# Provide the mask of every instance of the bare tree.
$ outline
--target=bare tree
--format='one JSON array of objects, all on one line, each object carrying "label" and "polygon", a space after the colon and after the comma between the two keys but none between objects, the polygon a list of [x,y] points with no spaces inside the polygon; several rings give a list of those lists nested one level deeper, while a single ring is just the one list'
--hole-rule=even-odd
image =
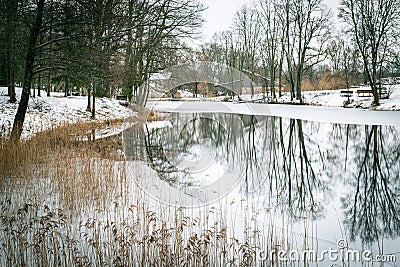
[{"label": "bare tree", "polygon": [[295,96],[298,101],[302,102],[301,90],[302,92],[302,80],[306,71],[325,59],[324,47],[329,39],[329,26],[330,12],[328,8],[322,4],[322,0],[286,0],[279,3],[280,17],[281,23],[284,27],[284,37],[283,44],[287,70],[286,77],[291,90],[292,98]]},{"label": "bare tree", "polygon": [[338,36],[337,37],[331,40],[328,45],[326,50],[327,56],[331,66],[330,67],[333,71],[338,70],[341,68],[341,61],[344,59],[345,41]]},{"label": "bare tree", "polygon": [[269,85],[271,93],[271,97],[274,99],[276,98],[275,89],[275,85],[276,79],[278,76],[279,90],[279,96],[281,96],[282,72],[283,61],[282,44],[283,28],[279,20],[278,12],[277,7],[278,7],[277,0],[259,0],[260,9],[261,23],[263,31],[262,59],[265,71],[269,79]]},{"label": "bare tree", "polygon": [[[231,30],[225,30],[227,31],[219,32],[214,34],[211,41],[202,46],[197,58],[198,60],[203,61],[210,61],[224,64],[225,65],[237,69],[243,69],[244,59],[246,58],[241,48],[242,48],[240,43],[239,38],[235,31]],[[218,91],[234,96],[236,91],[228,88],[239,82],[240,76],[238,81],[231,72],[232,68],[227,68],[228,74],[231,79],[228,84],[218,85]],[[238,89],[237,93],[241,94],[242,87]]]},{"label": "bare tree", "polygon": [[129,0],[127,31],[124,89],[126,94],[135,96],[135,101],[139,104],[143,104],[146,100],[147,94],[145,86],[141,87],[150,72],[155,72],[170,65],[165,63],[165,57],[161,54],[168,50],[169,52],[182,48],[182,40],[196,36],[202,23],[201,13],[204,9],[203,5],[195,0],[187,0],[183,1],[173,0],[162,0],[158,1],[148,0],[141,1]]},{"label": "bare tree", "polygon": [[345,44],[344,46],[341,67],[344,73],[346,85],[348,89],[351,85],[357,85],[361,83],[362,81],[362,63],[360,59],[360,54],[355,44]]},{"label": "bare tree", "polygon": [[[249,74],[251,79],[254,80],[256,70],[259,64],[259,49],[261,45],[261,26],[259,12],[255,8],[244,5],[236,12],[234,20],[234,30],[237,35],[240,49],[242,56],[240,60],[241,70]],[[251,95],[254,96],[254,89],[251,83]]]},{"label": "bare tree", "polygon": [[329,44],[326,50],[327,56],[331,66],[329,67],[334,71],[339,71],[343,75],[345,84],[347,88],[360,82],[359,77],[360,69],[362,69],[362,63],[360,66],[360,57],[359,52],[357,48],[353,43],[346,41],[345,37],[339,35],[334,38]]},{"label": "bare tree", "polygon": [[373,103],[375,106],[379,105],[379,95],[377,83],[379,79],[379,67],[387,55],[386,51],[387,47],[386,44],[388,39],[392,38],[394,31],[398,26],[400,15],[400,0],[343,0],[340,10],[340,16],[350,27],[350,32],[353,36],[360,52],[363,62],[365,74],[373,93],[374,99]]}]

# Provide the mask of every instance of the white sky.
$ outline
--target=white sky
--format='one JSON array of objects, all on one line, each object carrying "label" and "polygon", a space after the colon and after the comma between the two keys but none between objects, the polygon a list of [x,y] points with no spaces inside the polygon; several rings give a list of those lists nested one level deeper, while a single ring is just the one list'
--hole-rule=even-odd
[{"label": "white sky", "polygon": [[[232,26],[234,14],[241,6],[246,4],[250,5],[254,1],[248,0],[199,0],[210,8],[204,11],[204,17],[205,21],[203,29],[203,40],[206,41],[210,40],[213,34],[216,32],[227,30]],[[337,9],[339,5],[340,0],[324,0],[325,4],[332,9],[334,16],[338,15],[337,14]]]}]

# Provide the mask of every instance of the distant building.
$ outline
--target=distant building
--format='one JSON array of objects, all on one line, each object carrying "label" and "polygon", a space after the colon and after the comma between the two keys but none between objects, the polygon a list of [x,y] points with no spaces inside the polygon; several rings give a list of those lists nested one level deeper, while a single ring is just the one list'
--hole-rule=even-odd
[{"label": "distant building", "polygon": [[207,82],[198,82],[197,85],[197,94],[205,96],[209,95],[208,94],[208,86]]}]

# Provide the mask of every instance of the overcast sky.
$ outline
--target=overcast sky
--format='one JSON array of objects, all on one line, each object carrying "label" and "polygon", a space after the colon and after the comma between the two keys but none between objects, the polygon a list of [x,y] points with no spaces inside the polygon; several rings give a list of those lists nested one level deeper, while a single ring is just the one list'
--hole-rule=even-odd
[{"label": "overcast sky", "polygon": [[[233,18],[235,13],[242,5],[246,4],[250,4],[253,2],[250,0],[199,0],[204,4],[209,7],[204,13],[205,20],[203,31],[203,40],[208,41],[212,36],[215,32],[219,32],[230,28],[233,22]],[[323,0],[329,8],[331,8],[335,16],[337,15],[337,9],[339,5],[340,0]]]}]

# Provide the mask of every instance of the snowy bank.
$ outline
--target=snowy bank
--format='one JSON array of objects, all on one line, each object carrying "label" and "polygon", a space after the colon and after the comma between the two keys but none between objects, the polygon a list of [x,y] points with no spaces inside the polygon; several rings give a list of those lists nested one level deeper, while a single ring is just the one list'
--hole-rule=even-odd
[{"label": "snowy bank", "polygon": [[322,122],[348,124],[375,125],[384,125],[400,127],[400,112],[396,111],[378,111],[362,109],[353,109],[333,107],[310,106],[300,105],[263,104],[253,103],[212,102],[179,102],[157,101],[148,103],[147,108],[163,112],[196,113],[216,113],[214,112],[224,113],[252,115],[260,115],[273,116]]},{"label": "snowy bank", "polygon": [[[349,89],[354,93],[348,97],[340,92],[347,89],[339,90],[304,91],[302,94],[304,104],[314,106],[337,107],[344,107],[345,102],[350,102],[346,104],[346,108],[353,108],[392,111],[400,111],[400,85],[385,85],[386,88],[390,95],[389,99],[380,99],[380,106],[376,107],[372,106],[373,98],[371,94],[370,96],[363,94],[359,95],[356,90],[370,90],[370,87],[362,87]],[[231,97],[224,95],[225,96],[209,97],[199,96],[195,98],[193,95],[185,94],[182,97],[173,99],[172,98],[152,99],[149,101],[179,101],[202,102],[223,102],[232,101]],[[239,97],[245,102],[263,102],[265,98],[263,94],[255,94],[253,97],[248,94],[244,94]],[[286,92],[277,99],[275,103],[282,104],[294,104],[299,101],[295,100],[290,99],[290,93]],[[238,101],[237,95],[233,101]]]},{"label": "snowy bank", "polygon": [[342,96],[340,92],[342,90],[324,91],[320,91],[306,92],[303,94],[305,102],[312,105],[316,105],[336,107],[343,107],[344,101],[350,100],[350,104],[346,107],[353,108],[358,108],[380,110],[385,110],[400,111],[400,85],[384,85],[390,93],[389,99],[380,99],[380,106],[376,107],[372,107],[372,103],[373,99],[372,96],[367,97],[358,95],[356,92],[358,90],[369,90],[371,87],[363,87],[351,89],[354,93],[348,98],[347,96]]},{"label": "snowy bank", "polygon": [[[27,138],[32,137],[35,133],[63,124],[75,123],[81,121],[90,121],[91,113],[86,111],[87,103],[87,97],[83,96],[75,96],[63,97],[63,93],[51,93],[50,97],[46,97],[46,92],[43,91],[41,97],[30,97],[28,108],[25,120],[24,127],[21,138]],[[121,106],[117,100],[108,98],[96,98],[96,120],[103,121],[117,119],[123,119],[132,115],[132,111],[125,107]],[[0,130],[3,135],[8,134],[11,130],[13,122],[18,106],[19,102],[15,103],[9,103],[7,93],[7,88],[0,86]],[[19,100],[22,90],[21,88],[16,88],[17,99]]]},{"label": "snowy bank", "polygon": [[[355,108],[379,110],[385,110],[400,111],[400,85],[387,85],[383,86],[391,93],[389,99],[380,99],[380,106],[376,107],[372,106],[373,99],[372,95],[368,96],[364,94],[361,95],[357,94],[357,90],[370,90],[370,87],[364,86],[366,87],[353,88],[349,90],[354,93],[348,97],[341,93],[341,91],[346,91],[346,89],[340,90],[331,90],[309,91],[302,92],[303,100],[305,104],[316,106],[339,107],[343,107],[345,101],[351,102],[345,106],[349,108]],[[280,104],[286,104],[295,102],[297,101],[290,98],[290,93],[286,92],[275,101]],[[249,95],[241,95],[241,98],[246,101],[250,101],[256,99],[260,99],[264,96],[261,93],[252,97]]]}]

